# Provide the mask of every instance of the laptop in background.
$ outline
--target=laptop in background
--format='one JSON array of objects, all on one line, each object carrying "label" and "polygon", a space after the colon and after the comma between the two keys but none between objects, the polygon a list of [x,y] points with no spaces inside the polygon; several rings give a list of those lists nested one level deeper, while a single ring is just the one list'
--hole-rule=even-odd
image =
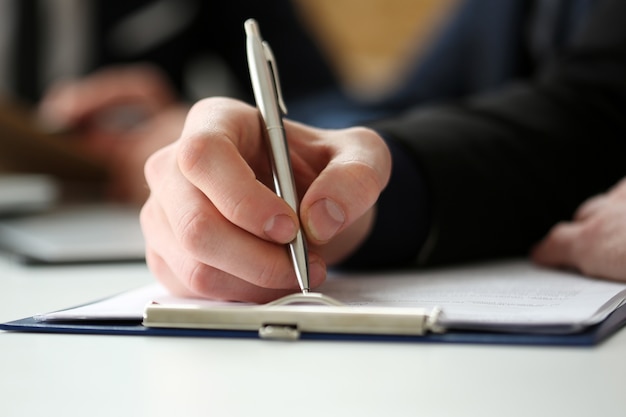
[{"label": "laptop in background", "polygon": [[97,204],[70,206],[60,206],[44,212],[30,215],[0,219],[0,248],[21,262],[32,264],[54,264],[98,262],[143,261],[145,257],[144,253],[144,241],[139,222],[139,209],[135,207],[104,203]]},{"label": "laptop in background", "polygon": [[[144,259],[144,243],[139,224],[139,208],[105,203],[97,199],[99,187],[106,181],[107,173],[101,162],[91,159],[81,151],[79,141],[67,132],[53,133],[41,126],[31,109],[14,102],[0,101],[0,248],[17,259],[29,263],[60,263],[126,261],[139,261]],[[68,205],[67,196],[71,201],[79,200],[72,205]]]},{"label": "laptop in background", "polygon": [[55,205],[59,199],[60,193],[58,184],[51,176],[36,174],[16,174],[0,173],[0,218],[9,216],[20,215],[43,211],[49,209]]}]

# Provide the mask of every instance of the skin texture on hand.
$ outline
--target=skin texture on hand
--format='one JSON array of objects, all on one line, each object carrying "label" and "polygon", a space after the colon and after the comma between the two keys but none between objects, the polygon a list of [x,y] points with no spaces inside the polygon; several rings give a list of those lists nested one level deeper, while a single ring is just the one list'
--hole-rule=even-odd
[{"label": "skin texture on hand", "polygon": [[215,98],[201,101],[191,109],[179,140],[153,154],[146,164],[145,173],[151,192],[140,216],[147,243],[147,261],[153,273],[167,288],[179,295],[220,299],[265,302],[299,289],[285,244],[293,239],[300,224],[308,239],[311,287],[319,286],[326,278],[326,265],[343,259],[358,247],[368,234],[374,220],[374,204],[389,178],[391,167],[389,151],[381,138],[369,129],[322,130],[287,121],[285,125],[296,183],[301,202],[299,216],[273,191],[268,155],[257,109],[234,100]]},{"label": "skin texture on hand", "polygon": [[624,179],[606,193],[591,198],[581,205],[571,221],[558,223],[539,244],[533,250],[531,255],[534,261],[545,266],[569,268],[577,270],[586,275],[613,280],[626,281],[626,179]]}]

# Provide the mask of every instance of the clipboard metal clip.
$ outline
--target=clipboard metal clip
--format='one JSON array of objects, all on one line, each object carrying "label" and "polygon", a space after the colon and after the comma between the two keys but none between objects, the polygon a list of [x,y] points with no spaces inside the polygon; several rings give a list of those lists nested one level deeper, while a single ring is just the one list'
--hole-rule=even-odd
[{"label": "clipboard metal clip", "polygon": [[[345,304],[331,297],[320,293],[309,292],[305,293],[295,293],[278,299],[266,304],[265,307],[294,305],[305,304],[310,304],[332,306],[340,306],[345,307]],[[301,333],[299,329],[293,324],[262,324],[258,331],[259,338],[269,340],[296,340],[300,339]]]},{"label": "clipboard metal clip", "polygon": [[317,293],[306,294],[293,294],[264,305],[252,306],[248,305],[216,306],[150,304],[145,308],[143,324],[146,327],[244,331],[257,331],[260,338],[272,340],[296,340],[301,338],[302,333],[372,335],[421,336],[429,332],[443,332],[444,328],[439,324],[440,309],[383,307],[379,306],[356,306],[346,305],[328,296]]},{"label": "clipboard metal clip", "polygon": [[298,328],[293,325],[283,325],[268,324],[260,326],[258,333],[259,338],[269,340],[279,340],[286,341],[297,340],[301,338],[301,333]]}]

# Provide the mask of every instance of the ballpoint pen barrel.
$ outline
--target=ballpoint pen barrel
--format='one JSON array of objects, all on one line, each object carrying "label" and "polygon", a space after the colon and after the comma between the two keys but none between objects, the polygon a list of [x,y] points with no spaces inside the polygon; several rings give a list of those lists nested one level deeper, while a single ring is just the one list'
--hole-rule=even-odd
[{"label": "ballpoint pen barrel", "polygon": [[[282,127],[282,115],[277,94],[277,89],[275,80],[270,68],[266,52],[267,47],[264,47],[260,37],[257,30],[248,34],[246,41],[247,57],[251,75],[251,81],[256,104],[268,129],[276,127]],[[255,25],[251,26],[256,29]]]},{"label": "ballpoint pen barrel", "polygon": [[300,288],[303,293],[308,293],[309,289],[308,266],[308,260],[306,255],[307,251],[304,235],[301,229],[297,232],[296,238],[293,241],[289,243],[289,251]]},{"label": "ballpoint pen barrel", "polygon": [[[298,213],[298,200],[288,147],[282,120],[282,115],[285,110],[280,93],[279,82],[277,78],[276,67],[273,61],[273,55],[268,44],[262,41],[257,23],[250,19],[245,22],[247,56],[254,96],[266,131],[265,135],[270,149],[270,157],[276,193],[287,202],[294,211]],[[301,229],[299,229],[295,239],[289,243],[289,251],[300,288],[305,293],[309,291],[308,259],[306,241]]]},{"label": "ballpoint pen barrel", "polygon": [[[298,197],[296,193],[295,187],[284,186],[287,184],[294,184],[293,171],[289,159],[283,159],[277,160],[274,155],[270,153],[271,162],[276,193],[288,203],[297,214],[299,210]],[[306,241],[301,229],[299,229],[295,239],[289,243],[289,251],[300,287],[303,292],[308,292],[309,288],[308,273],[308,265]],[[267,140],[272,148],[275,150],[283,149],[285,153],[289,152],[282,128],[274,128],[266,130]]]},{"label": "ballpoint pen barrel", "polygon": [[270,148],[275,151],[270,153],[270,159],[274,181],[274,184],[277,195],[285,200],[297,214],[299,204],[295,188],[289,185],[295,183],[291,164],[289,159],[283,158],[278,158],[273,154],[288,154],[288,146],[285,140],[284,129],[282,127],[266,128],[266,139]]}]

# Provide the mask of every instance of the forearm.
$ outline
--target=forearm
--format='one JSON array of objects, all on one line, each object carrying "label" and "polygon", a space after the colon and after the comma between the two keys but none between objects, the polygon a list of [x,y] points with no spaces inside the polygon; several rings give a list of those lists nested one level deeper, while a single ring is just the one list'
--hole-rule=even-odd
[{"label": "forearm", "polygon": [[[626,84],[623,80],[626,62],[624,50],[626,36],[619,20],[624,14],[624,2],[609,2],[604,15],[597,15],[586,36],[562,59],[537,74],[536,78],[490,95],[460,102],[448,106],[418,111],[372,126],[385,136],[403,143],[425,181],[431,206],[431,223],[428,244],[421,249],[421,259],[431,263],[459,261],[488,257],[522,255],[558,221],[570,217],[578,205],[589,196],[604,190],[626,174],[624,161],[626,127],[622,120],[626,110]],[[399,240],[410,240],[408,229]]]},{"label": "forearm", "polygon": [[[532,244],[542,237],[553,223],[561,219],[569,218],[577,206],[588,196],[604,190],[624,174],[623,164],[624,144],[608,132],[601,132],[590,127],[579,126],[566,133],[547,133],[528,127],[522,129],[509,120],[498,120],[498,114],[489,114],[487,108],[498,105],[494,103],[485,107],[435,110],[416,118],[410,136],[403,136],[401,131],[393,130],[400,139],[406,139],[423,174],[430,194],[432,208],[431,245],[432,253],[423,255],[431,263],[458,261],[486,257],[524,254]],[[514,99],[532,106],[532,96],[520,91]]]}]

